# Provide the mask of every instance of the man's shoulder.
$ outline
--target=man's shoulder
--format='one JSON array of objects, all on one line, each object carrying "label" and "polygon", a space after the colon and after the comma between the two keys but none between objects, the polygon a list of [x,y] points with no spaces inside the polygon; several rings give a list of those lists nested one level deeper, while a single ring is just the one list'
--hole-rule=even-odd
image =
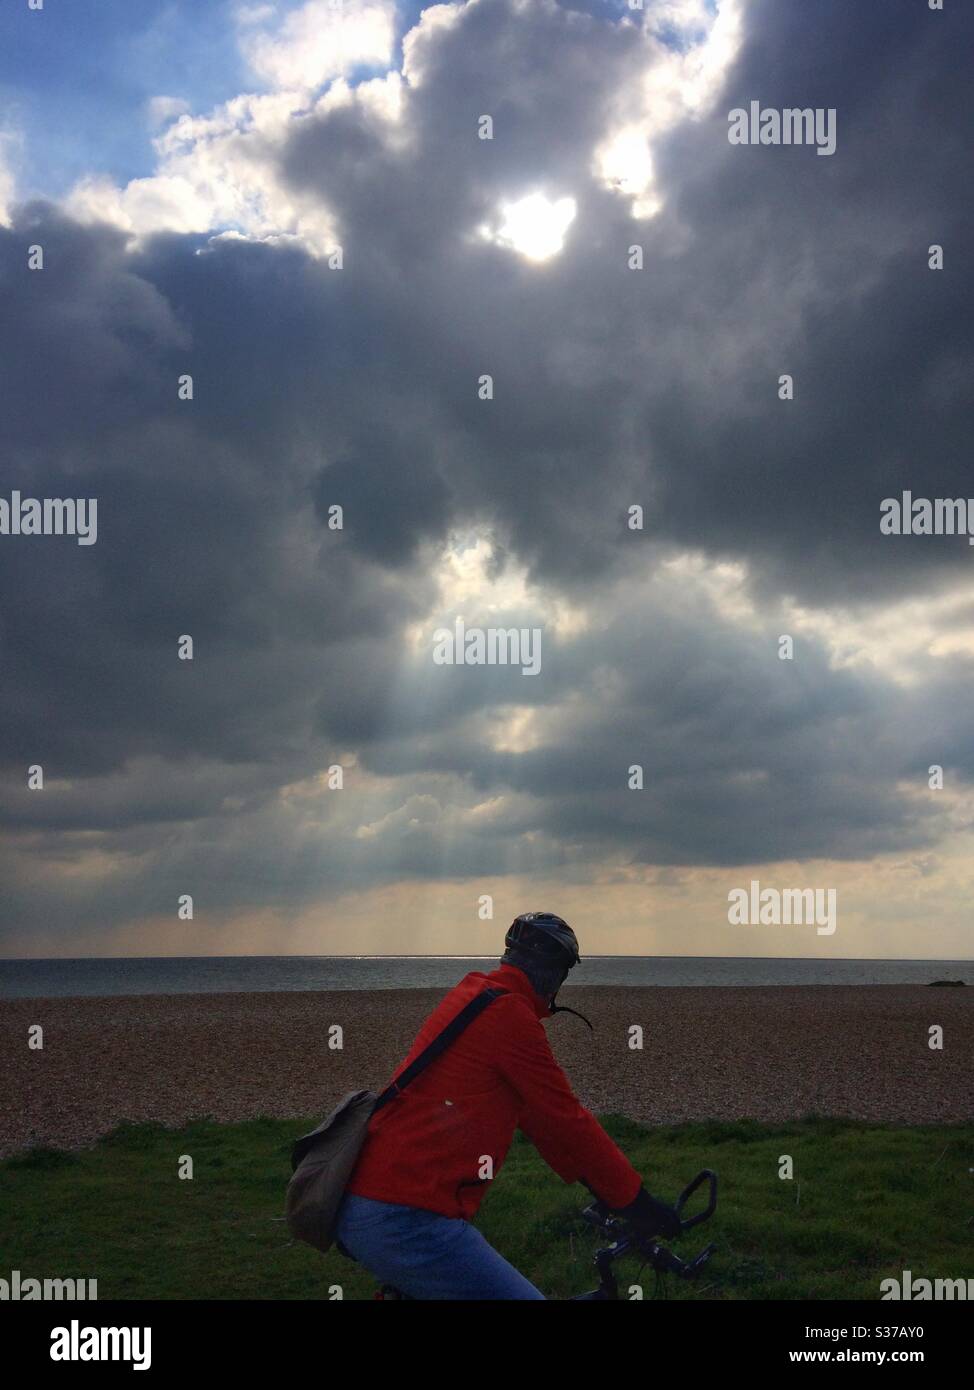
[{"label": "man's shoulder", "polygon": [[504,981],[493,974],[475,971],[468,973],[455,987],[447,997],[466,1002],[487,989],[499,990],[498,996],[485,1011],[485,1015],[496,1015],[501,1012],[505,1018],[512,1020],[524,1020],[530,1025],[544,1031],[528,999],[522,994],[506,987]]},{"label": "man's shoulder", "polygon": [[[546,1042],[547,1034],[530,1001],[522,994],[513,990],[505,990],[484,1013],[488,1019],[492,1016],[495,1029],[503,1040],[522,1043],[529,1041],[533,1044]],[[496,988],[504,990],[502,982],[497,982]]]},{"label": "man's shoulder", "polygon": [[530,1009],[530,1005],[525,995],[516,989],[512,989],[509,981],[499,969],[490,972],[476,971],[471,971],[459,981],[455,989],[464,989],[472,995],[489,988],[497,991],[506,998],[519,1001],[524,1004]]}]

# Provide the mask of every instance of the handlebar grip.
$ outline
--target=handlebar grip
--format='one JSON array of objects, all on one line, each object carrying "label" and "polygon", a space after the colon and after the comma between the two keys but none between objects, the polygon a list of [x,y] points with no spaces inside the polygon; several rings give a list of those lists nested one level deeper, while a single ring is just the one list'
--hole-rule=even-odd
[{"label": "handlebar grip", "polygon": [[[716,1209],[717,1193],[717,1175],[711,1170],[705,1169],[700,1171],[687,1187],[682,1191],[675,1204],[674,1210],[681,1221],[683,1232],[688,1230],[711,1217]],[[709,1184],[708,1204],[704,1210],[691,1218],[683,1220],[682,1212],[688,1200],[705,1181]]]}]

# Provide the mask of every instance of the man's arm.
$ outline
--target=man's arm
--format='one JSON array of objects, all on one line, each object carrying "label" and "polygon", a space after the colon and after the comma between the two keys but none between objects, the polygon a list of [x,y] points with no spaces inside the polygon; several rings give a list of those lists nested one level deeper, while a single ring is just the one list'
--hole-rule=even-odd
[{"label": "man's arm", "polygon": [[642,1185],[641,1176],[588,1110],[577,1100],[565,1075],[554,1056],[541,1023],[514,1000],[507,1010],[510,1017],[496,1060],[501,1073],[520,1098],[519,1126],[554,1171],[566,1182],[584,1181],[604,1203],[614,1209],[627,1206],[636,1199]]}]

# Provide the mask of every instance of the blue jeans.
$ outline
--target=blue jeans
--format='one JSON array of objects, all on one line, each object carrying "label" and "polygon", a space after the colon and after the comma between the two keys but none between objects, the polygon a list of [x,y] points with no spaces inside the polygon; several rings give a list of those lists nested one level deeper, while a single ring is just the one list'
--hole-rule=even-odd
[{"label": "blue jeans", "polygon": [[508,1263],[469,1222],[416,1208],[346,1194],[338,1214],[337,1238],[349,1253],[382,1283],[392,1284],[408,1297],[423,1300],[536,1300],[545,1298],[530,1282]]}]

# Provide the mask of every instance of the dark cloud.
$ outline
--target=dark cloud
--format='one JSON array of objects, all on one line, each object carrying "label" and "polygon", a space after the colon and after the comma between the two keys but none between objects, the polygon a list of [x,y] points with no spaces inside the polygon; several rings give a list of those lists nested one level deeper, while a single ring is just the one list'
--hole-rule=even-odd
[{"label": "dark cloud", "polygon": [[[777,594],[849,609],[963,580],[971,557],[964,540],[881,538],[878,503],[905,488],[934,497],[969,494],[966,449],[971,410],[969,100],[964,63],[974,24],[967,6],[936,15],[913,3],[747,6],[745,44],[710,117],[680,124],[653,147],[662,211],[653,221],[632,221],[628,201],[593,177],[593,152],[610,126],[630,116],[639,75],[658,54],[647,34],[576,7],[483,1],[422,41],[417,85],[405,87],[402,142],[358,104],[297,122],[282,161],[288,180],[334,213],[346,261],[338,272],[293,246],[163,235],[132,251],[109,226],[81,227],[48,203],[31,203],[0,236],[6,405],[0,424],[6,491],[99,498],[99,543],[0,538],[0,824],[6,832],[7,924],[110,920],[159,910],[177,884],[201,879],[221,907],[312,901],[323,885],[543,869],[585,855],[621,863],[722,864],[929,847],[945,829],[945,812],[897,792],[924,777],[927,759],[973,771],[965,661],[941,662],[912,694],[884,676],[837,670],[811,639],[793,664],[776,660]],[[452,531],[492,530],[499,569],[523,565],[544,594],[591,610],[586,632],[560,639],[548,613],[504,613],[503,626],[547,624],[543,674],[434,668],[405,636],[438,602],[432,565]],[[578,202],[563,254],[538,267],[474,234],[501,202],[537,189]],[[728,145],[726,112],[757,98],[763,105],[836,107],[837,152]],[[759,619],[737,626],[690,582],[649,584],[644,576],[683,547],[746,564]],[[113,876],[44,887],[44,864],[80,862],[95,849],[117,860]],[[543,740],[513,752],[497,725],[515,705],[536,710]],[[339,757],[360,760],[342,796],[313,793],[313,778]],[[471,807],[494,794],[509,798],[502,819],[469,817]],[[43,763],[49,790],[27,792],[25,766]],[[624,789],[629,763],[646,764],[647,791]],[[630,503],[646,506],[646,534],[625,529]],[[947,270],[927,270],[928,243],[944,244]],[[779,373],[795,375],[796,401],[777,400]],[[45,271],[26,270],[28,244],[44,244]],[[192,664],[175,659],[181,633],[197,642]],[[645,270],[627,270],[631,243],[644,245]],[[481,114],[494,116],[495,140],[476,140]],[[193,374],[194,401],[177,400],[176,380]],[[328,530],[328,506],[345,508],[345,530]],[[492,374],[496,399],[478,400],[477,379]]]},{"label": "dark cloud", "polygon": [[[878,534],[879,502],[906,487],[944,496],[967,495],[964,437],[971,414],[971,193],[964,171],[971,129],[962,49],[974,30],[970,14],[936,15],[904,0],[876,14],[838,0],[811,7],[756,4],[746,10],[748,39],[709,120],[684,123],[655,150],[665,211],[652,223],[632,223],[627,202],[592,182],[592,150],[650,52],[640,32],[538,6],[516,19],[505,3],[476,5],[423,49],[422,84],[405,92],[405,119],[414,139],[407,153],[388,146],[348,107],[300,124],[284,162],[293,182],[336,211],[360,292],[386,311],[373,370],[396,370],[410,397],[435,400],[466,442],[452,469],[456,495],[466,513],[488,513],[537,572],[570,584],[613,566],[618,522],[628,501],[652,499],[655,535],[746,559],[791,591],[827,600],[931,583],[968,562],[963,542],[899,548]],[[466,234],[495,214],[498,202],[538,188],[579,200],[566,251],[540,272],[497,248],[472,246]],[[806,147],[741,149],[727,142],[727,110],[755,99],[766,105],[836,107],[839,149],[827,158]],[[495,375],[496,401],[486,409],[473,388],[482,370]],[[949,273],[929,271],[926,248],[934,241],[948,247]],[[634,239],[644,245],[646,270],[628,271],[625,252]],[[776,382],[783,371],[796,378],[796,400],[779,402]],[[494,141],[475,139],[477,118],[486,111],[496,120]],[[411,313],[399,313],[405,286]]]}]

